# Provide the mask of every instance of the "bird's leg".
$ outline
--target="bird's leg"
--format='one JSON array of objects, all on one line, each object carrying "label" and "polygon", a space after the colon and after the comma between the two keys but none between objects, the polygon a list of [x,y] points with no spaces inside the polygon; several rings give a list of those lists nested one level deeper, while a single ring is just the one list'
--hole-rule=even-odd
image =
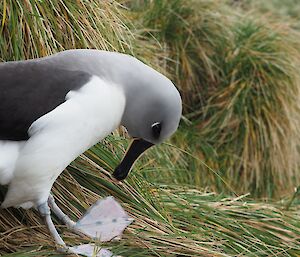
[{"label": "bird's leg", "polygon": [[54,197],[50,194],[48,199],[48,203],[50,208],[53,212],[60,220],[66,224],[69,229],[73,230],[75,229],[75,225],[76,223],[72,220],[59,208],[55,202]]},{"label": "bird's leg", "polygon": [[[45,202],[37,207],[37,208],[40,213],[44,218],[47,226],[56,243],[57,247],[57,250],[64,253],[75,254],[76,256],[81,255],[89,257],[95,256],[94,251],[95,245],[91,244],[75,246],[76,247],[68,247],[58,233],[52,221],[50,214],[50,208],[47,202]],[[52,202],[51,209],[53,208],[62,218],[65,222],[71,224],[69,225],[74,226],[75,222],[74,222],[67,217],[59,208],[54,202],[54,199],[52,198]],[[110,254],[104,256],[112,256],[112,253],[105,249],[101,251],[106,251]],[[100,255],[97,254],[96,256],[103,256],[100,251]]]},{"label": "bird's leg", "polygon": [[65,243],[58,233],[52,221],[50,214],[50,209],[47,202],[45,202],[37,207],[38,210],[41,215],[44,219],[49,231],[53,237],[58,247],[56,248],[60,251],[65,252],[69,252],[69,250]]},{"label": "bird's leg", "polygon": [[55,202],[55,201],[54,197],[50,194],[48,200],[48,204],[50,208],[53,212],[61,221],[67,225],[68,229],[81,236],[86,234],[82,231],[77,228],[76,227],[76,222],[75,222],[68,217],[68,215],[63,212],[58,206]]},{"label": "bird's leg", "polygon": [[[50,209],[66,224],[68,228],[81,235],[83,234],[89,236],[90,238],[97,239],[103,242],[109,241],[120,236],[125,228],[133,221],[122,208],[119,203],[116,202],[113,197],[109,197],[99,200],[91,207],[87,210],[85,215],[79,219],[76,223],[73,221],[65,214],[61,210],[56,204],[52,195],[50,195],[48,199],[48,204],[46,203],[39,206],[38,209],[42,216],[44,216],[49,230],[58,246],[57,250],[64,252],[83,255],[89,257],[95,256],[95,244],[87,244],[71,247],[68,248],[56,230],[50,216]],[[112,256],[113,254],[108,250],[102,247],[96,256]]]}]

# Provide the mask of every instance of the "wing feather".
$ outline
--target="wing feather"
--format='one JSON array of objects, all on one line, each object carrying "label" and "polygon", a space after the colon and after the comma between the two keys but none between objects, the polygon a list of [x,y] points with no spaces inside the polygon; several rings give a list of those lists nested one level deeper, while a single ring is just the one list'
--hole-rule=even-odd
[{"label": "wing feather", "polygon": [[0,63],[0,140],[9,140],[18,141],[29,139],[28,130],[32,123],[64,102],[66,96],[69,91],[78,89],[89,81],[91,75],[85,72],[79,71],[73,71],[61,69],[45,63],[40,63],[33,60],[27,61]]}]

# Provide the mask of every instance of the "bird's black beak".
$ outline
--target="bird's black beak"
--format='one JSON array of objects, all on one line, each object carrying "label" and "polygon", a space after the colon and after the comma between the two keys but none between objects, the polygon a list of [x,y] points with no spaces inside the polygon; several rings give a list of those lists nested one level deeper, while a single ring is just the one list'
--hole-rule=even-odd
[{"label": "bird's black beak", "polygon": [[140,138],[134,138],[132,142],[128,148],[123,159],[119,165],[118,165],[113,173],[113,175],[118,181],[122,180],[126,178],[134,163],[139,157],[142,153],[143,153],[149,148],[154,145],[154,144]]}]

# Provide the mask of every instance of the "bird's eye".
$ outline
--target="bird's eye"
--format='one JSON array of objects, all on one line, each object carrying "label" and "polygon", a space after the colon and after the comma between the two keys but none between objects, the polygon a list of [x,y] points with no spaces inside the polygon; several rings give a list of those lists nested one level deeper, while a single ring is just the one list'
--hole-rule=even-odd
[{"label": "bird's eye", "polygon": [[151,129],[152,127],[152,134],[155,139],[158,139],[160,135],[161,129],[161,123],[159,122],[154,122],[156,123],[152,124]]}]

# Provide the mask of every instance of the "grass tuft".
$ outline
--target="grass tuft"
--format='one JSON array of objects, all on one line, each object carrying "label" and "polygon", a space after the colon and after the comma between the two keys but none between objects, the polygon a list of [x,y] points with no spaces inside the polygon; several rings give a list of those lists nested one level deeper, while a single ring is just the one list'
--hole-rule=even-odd
[{"label": "grass tuft", "polygon": [[[257,202],[247,199],[247,194],[235,198],[181,186],[154,185],[144,180],[138,173],[137,169],[133,171],[129,178],[128,182],[116,184],[111,179],[112,168],[103,169],[102,167],[112,166],[120,160],[111,153],[111,145],[97,145],[71,165],[56,183],[53,191],[58,203],[66,213],[70,214],[74,219],[78,219],[87,207],[96,201],[99,196],[113,195],[135,220],[133,224],[129,226],[120,242],[110,242],[102,245],[123,256],[234,256],[238,255],[257,256],[297,256],[300,252],[300,227],[297,221],[298,215],[293,204],[287,212],[278,204],[271,205],[263,202]],[[36,211],[23,211],[10,209],[0,215],[0,227],[2,232],[0,252],[1,256],[25,256],[60,256],[53,252],[54,245],[48,246],[51,240]],[[58,226],[68,244],[76,244],[87,242],[88,238],[82,238],[69,232],[64,226]],[[110,143],[114,142],[114,151],[117,156],[121,155],[125,149],[112,137]],[[17,254],[7,254],[9,251],[23,251]]]},{"label": "grass tuft", "polygon": [[165,1],[167,0],[141,1],[129,1],[131,9],[136,14],[136,18],[133,22],[136,26],[142,28],[143,35],[148,37],[148,39],[159,43],[164,53],[161,57],[161,61],[165,66],[167,74],[171,77],[180,90],[183,100],[185,112],[191,112],[200,108],[206,103],[206,96],[209,89],[207,86],[218,82],[217,68],[211,59],[220,44],[226,44],[227,38],[230,33],[230,29],[226,29],[228,22],[226,6],[219,1],[203,0],[204,1],[185,0]]},{"label": "grass tuft", "polygon": [[224,49],[224,56],[216,60],[222,72],[222,80],[217,89],[212,93],[207,105],[204,109],[203,115],[199,127],[201,135],[217,154],[217,165],[214,165],[215,169],[220,170],[223,177],[228,179],[233,187],[240,192],[245,192],[249,191],[257,195],[266,195],[271,196],[275,192],[282,192],[286,189],[290,190],[299,183],[298,171],[299,167],[299,154],[297,148],[299,144],[299,108],[298,104],[299,90],[299,78],[297,67],[299,51],[293,44],[294,39],[287,28],[271,27],[251,19],[235,22],[233,29],[234,37],[233,44]]},{"label": "grass tuft", "polygon": [[[162,182],[158,178],[165,177],[173,183],[181,182],[202,187],[208,186],[214,190],[223,191],[230,188],[239,193],[251,192],[253,196],[268,196],[273,197],[292,192],[294,187],[298,185],[300,180],[299,173],[299,107],[298,103],[299,91],[299,62],[300,58],[299,43],[300,35],[285,23],[276,23],[271,19],[263,19],[256,14],[239,13],[235,10],[229,11],[221,1],[187,1],[181,0],[173,1],[157,0],[155,1],[135,1],[134,9],[142,13],[142,23],[148,30],[148,34],[155,37],[165,49],[170,59],[167,67],[175,76],[174,80],[181,90],[185,106],[185,116],[192,121],[192,126],[182,130],[183,137],[177,135],[176,144],[193,153],[193,157],[176,162],[171,171],[167,169],[160,177],[153,176],[154,180]],[[176,176],[171,175],[174,169],[178,171]],[[210,168],[203,165],[203,160]],[[179,173],[185,169],[183,176]]]},{"label": "grass tuft", "polygon": [[131,52],[133,46],[134,38],[126,24],[130,22],[124,14],[125,11],[123,7],[115,1],[95,1],[91,0],[83,1],[65,1],[61,0],[51,1],[32,1],[28,0],[20,1],[14,1],[6,0],[0,2],[0,18],[1,22],[0,31],[0,56],[3,61],[33,58],[44,56],[66,49],[77,48],[95,48],[107,50],[126,52]]}]

